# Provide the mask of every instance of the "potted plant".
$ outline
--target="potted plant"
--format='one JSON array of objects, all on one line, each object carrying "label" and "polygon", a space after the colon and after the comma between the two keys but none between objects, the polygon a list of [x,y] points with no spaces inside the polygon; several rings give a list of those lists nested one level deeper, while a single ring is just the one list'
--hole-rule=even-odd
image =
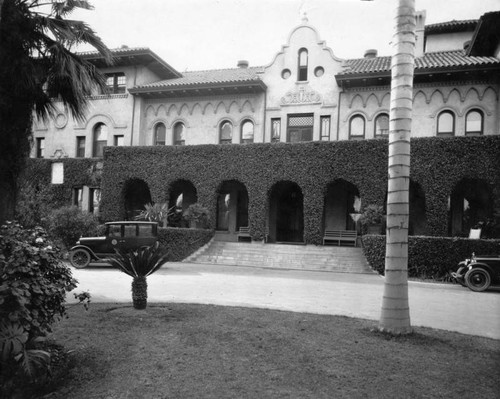
[{"label": "potted plant", "polygon": [[209,212],[207,208],[198,203],[190,205],[184,213],[183,217],[189,224],[191,228],[206,228],[208,225]]},{"label": "potted plant", "polygon": [[361,214],[359,218],[363,231],[369,234],[382,234],[382,227],[385,222],[386,217],[383,206],[371,204],[366,207]]},{"label": "potted plant", "polygon": [[158,222],[160,227],[166,227],[168,223],[168,217],[174,213],[174,208],[176,207],[169,208],[166,203],[150,203],[144,205],[144,209],[135,217],[135,220],[143,220],[147,221]]}]

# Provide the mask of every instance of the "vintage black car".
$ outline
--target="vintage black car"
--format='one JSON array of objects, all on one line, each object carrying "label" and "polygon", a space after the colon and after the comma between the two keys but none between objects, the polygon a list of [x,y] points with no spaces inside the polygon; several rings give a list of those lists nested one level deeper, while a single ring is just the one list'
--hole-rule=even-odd
[{"label": "vintage black car", "polygon": [[157,240],[158,223],[154,222],[124,221],[110,222],[105,224],[105,235],[101,237],[81,237],[77,242],[75,246],[71,248],[69,258],[72,265],[77,268],[85,268],[93,261],[104,261],[108,256],[116,253],[115,250],[128,251],[137,249],[143,247],[154,245]]},{"label": "vintage black car", "polygon": [[453,278],[460,284],[469,288],[473,291],[479,292],[484,291],[493,285],[500,285],[500,255],[479,255],[477,256],[473,253],[471,258],[463,261],[458,264],[456,271],[450,273]]}]

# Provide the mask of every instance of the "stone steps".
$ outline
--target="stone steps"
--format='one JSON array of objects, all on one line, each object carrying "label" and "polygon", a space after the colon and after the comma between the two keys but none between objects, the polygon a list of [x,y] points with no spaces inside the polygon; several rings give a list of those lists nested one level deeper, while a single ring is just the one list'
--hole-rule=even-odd
[{"label": "stone steps", "polygon": [[242,266],[283,269],[311,270],[350,273],[374,273],[370,268],[364,256],[361,248],[326,246],[300,245],[252,243],[224,242],[213,240],[185,260],[185,262],[195,263]]}]

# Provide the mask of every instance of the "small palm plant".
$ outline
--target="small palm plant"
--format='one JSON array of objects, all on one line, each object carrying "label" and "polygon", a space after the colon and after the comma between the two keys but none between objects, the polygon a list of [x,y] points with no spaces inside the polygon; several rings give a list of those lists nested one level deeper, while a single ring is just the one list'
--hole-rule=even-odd
[{"label": "small palm plant", "polygon": [[156,242],[153,246],[140,248],[134,251],[124,252],[119,251],[114,255],[110,256],[109,261],[113,267],[116,267],[133,278],[132,285],[132,295],[133,305],[135,309],[145,309],[147,306],[147,277],[157,271],[167,260],[168,255]]}]

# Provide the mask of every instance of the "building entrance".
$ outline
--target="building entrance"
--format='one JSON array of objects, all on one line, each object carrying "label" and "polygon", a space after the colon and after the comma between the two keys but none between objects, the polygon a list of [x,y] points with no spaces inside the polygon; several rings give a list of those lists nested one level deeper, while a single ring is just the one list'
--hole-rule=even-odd
[{"label": "building entrance", "polygon": [[301,189],[296,183],[290,182],[279,182],[273,186],[270,195],[269,235],[268,241],[273,242],[304,243],[303,235],[304,231],[303,212],[303,195]]}]

